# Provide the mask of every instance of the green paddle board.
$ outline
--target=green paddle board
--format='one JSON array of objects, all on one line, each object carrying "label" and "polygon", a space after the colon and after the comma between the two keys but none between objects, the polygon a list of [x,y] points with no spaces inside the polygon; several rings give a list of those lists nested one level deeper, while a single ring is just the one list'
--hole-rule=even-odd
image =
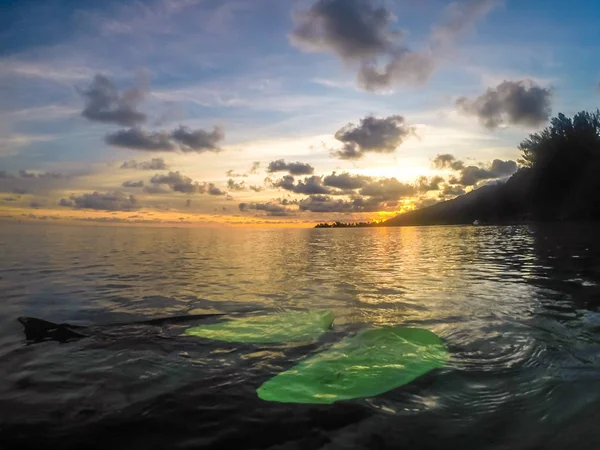
[{"label": "green paddle board", "polygon": [[185,331],[186,335],[228,342],[245,343],[274,343],[308,341],[315,339],[331,328],[335,315],[329,311],[288,311],[273,314],[243,318],[190,328]]},{"label": "green paddle board", "polygon": [[322,353],[317,354],[301,362],[291,369],[275,376],[260,387],[256,392],[262,400],[289,403],[330,404],[340,400],[373,397],[406,384],[434,369],[443,367],[448,358],[447,348],[438,336],[427,330],[414,328],[404,328],[397,327],[364,330],[355,336],[341,341]]}]

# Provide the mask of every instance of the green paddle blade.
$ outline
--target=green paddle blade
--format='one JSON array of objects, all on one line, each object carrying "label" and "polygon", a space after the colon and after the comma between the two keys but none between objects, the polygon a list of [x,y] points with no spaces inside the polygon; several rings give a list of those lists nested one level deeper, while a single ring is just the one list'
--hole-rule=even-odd
[{"label": "green paddle blade", "polygon": [[418,377],[436,368],[443,367],[448,358],[448,350],[439,337],[427,330],[412,328],[382,328],[366,330],[351,338],[346,339],[333,346],[328,350],[304,360],[291,369],[276,376],[264,383],[256,392],[262,400],[289,403],[331,404],[337,401],[358,398],[373,397],[406,384]]},{"label": "green paddle blade", "polygon": [[213,324],[194,327],[186,330],[184,334],[210,339],[228,342],[249,343],[274,343],[306,341],[315,339],[331,328],[335,315],[329,311],[289,311],[267,315],[236,319]]}]

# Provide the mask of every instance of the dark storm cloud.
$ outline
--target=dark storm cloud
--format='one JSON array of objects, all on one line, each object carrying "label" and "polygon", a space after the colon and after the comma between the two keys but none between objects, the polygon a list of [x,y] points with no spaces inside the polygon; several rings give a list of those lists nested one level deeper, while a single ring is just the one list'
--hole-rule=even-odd
[{"label": "dark storm cloud", "polygon": [[69,199],[61,198],[59,202],[58,203],[59,206],[68,207],[70,207],[74,206],[74,202],[73,201]]},{"label": "dark storm cloud", "polygon": [[353,175],[346,172],[338,174],[334,171],[332,174],[324,177],[324,185],[327,186],[344,190],[352,190],[359,189],[365,186],[371,179],[370,177],[359,175]]},{"label": "dark storm cloud", "polygon": [[[72,195],[70,198],[73,204],[72,206],[78,209],[89,209],[111,211],[130,211],[138,209],[138,204],[135,196],[131,195],[127,195],[121,192],[118,191],[114,192],[104,193],[94,192],[90,194]],[[68,206],[70,205],[64,204],[63,206]]]},{"label": "dark storm cloud", "polygon": [[137,110],[138,105],[144,98],[145,93],[143,89],[137,88],[126,90],[121,94],[111,80],[105,76],[98,74],[87,89],[79,91],[85,99],[85,107],[82,113],[84,117],[91,121],[116,124],[122,126],[130,127],[146,122],[147,115]]},{"label": "dark storm cloud", "polygon": [[151,132],[136,128],[130,128],[110,133],[105,136],[105,141],[108,145],[136,150],[157,151],[163,151],[168,152],[177,150],[178,148],[171,140],[170,134],[163,132]]},{"label": "dark storm cloud", "polygon": [[435,176],[430,179],[426,177],[420,177],[417,181],[417,191],[422,192],[435,191],[440,190],[440,183],[444,182],[444,178],[439,176]]},{"label": "dark storm cloud", "polygon": [[122,186],[128,188],[139,188],[144,187],[144,181],[140,180],[141,181],[126,181],[122,183]]},{"label": "dark storm cloud", "polygon": [[242,191],[246,190],[246,185],[243,181],[239,183],[234,180],[230,178],[227,183],[227,188],[231,191]]},{"label": "dark storm cloud", "polygon": [[387,178],[370,182],[362,188],[360,189],[359,194],[363,196],[367,196],[374,197],[382,201],[388,201],[397,200],[402,198],[409,197],[415,194],[415,187],[411,185],[400,182],[395,178]]},{"label": "dark storm cloud", "polygon": [[272,183],[272,186],[280,188],[299,194],[311,195],[312,194],[328,194],[332,191],[324,185],[321,177],[317,176],[307,177],[303,180],[299,180],[296,184],[294,177],[290,175],[286,175],[281,179]]},{"label": "dark storm cloud", "polygon": [[145,161],[139,162],[136,160],[132,160],[126,161],[119,167],[122,169],[151,170],[166,170],[170,169],[163,158],[154,158],[149,161]]},{"label": "dark storm cloud", "polygon": [[212,131],[206,131],[201,129],[193,130],[182,126],[171,133],[172,139],[180,144],[180,149],[184,152],[196,152],[201,153],[209,151],[212,152],[217,152],[221,150],[218,145],[225,137],[224,130],[220,127],[214,127]]},{"label": "dark storm cloud", "polygon": [[349,66],[358,66],[357,82],[359,86],[368,91],[388,90],[393,86],[404,83],[413,84],[421,84],[429,78],[436,68],[440,58],[471,25],[487,13],[497,2],[490,0],[475,0],[452,3],[446,11],[445,18],[440,24],[434,27],[427,46],[421,50],[415,51],[408,48],[403,42],[403,33],[393,26],[397,18],[390,10],[374,1],[364,0],[317,0],[308,10],[294,14],[295,26],[290,35],[290,42],[301,50],[311,52],[328,52],[337,56]]},{"label": "dark storm cloud", "polygon": [[551,114],[552,98],[551,89],[543,88],[531,81],[522,81],[505,81],[495,88],[490,88],[483,94],[473,100],[463,97],[459,98],[456,102],[457,109],[464,114],[475,116],[487,129],[494,129],[503,125],[515,125],[531,127],[539,126],[547,122]]},{"label": "dark storm cloud", "polygon": [[314,168],[310,164],[299,162],[294,162],[286,163],[284,159],[273,161],[268,165],[267,170],[268,173],[287,172],[291,175],[310,175],[314,173]]},{"label": "dark storm cloud", "polygon": [[398,115],[394,115],[383,119],[379,119],[372,116],[368,116],[361,120],[358,126],[354,124],[350,123],[336,132],[335,138],[345,145],[340,149],[332,151],[332,155],[341,159],[348,159],[352,160],[362,158],[365,154],[370,152],[377,153],[392,153],[403,143],[406,138],[414,134],[414,128],[406,125],[404,117]]},{"label": "dark storm cloud", "polygon": [[459,171],[464,167],[464,163],[461,161],[456,159],[453,155],[449,154],[439,154],[433,161],[433,166],[436,168],[441,170],[446,169],[451,169],[455,171]]},{"label": "dark storm cloud", "polygon": [[216,127],[210,132],[201,129],[193,130],[183,127],[181,127],[171,132],[164,131],[152,132],[138,128],[123,129],[106,135],[105,140],[106,143],[113,146],[137,150],[156,151],[162,151],[169,152],[178,150],[185,153],[194,152],[200,153],[209,152],[219,152],[220,149],[217,144],[224,139],[224,133],[221,128]]},{"label": "dark storm cloud", "polygon": [[267,216],[274,216],[279,217],[292,215],[292,211],[285,207],[274,203],[269,202],[267,203],[240,203],[238,207],[241,212],[247,212],[251,210],[267,212],[266,213]]}]

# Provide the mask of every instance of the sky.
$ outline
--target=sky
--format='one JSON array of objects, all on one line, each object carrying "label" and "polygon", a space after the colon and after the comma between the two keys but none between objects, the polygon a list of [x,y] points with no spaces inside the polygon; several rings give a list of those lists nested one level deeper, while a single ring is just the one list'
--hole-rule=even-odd
[{"label": "sky", "polygon": [[317,222],[382,220],[403,212],[453,198],[489,183],[502,182],[518,169],[518,143],[546,126],[552,115],[597,109],[600,97],[600,4],[595,0],[562,1],[550,0],[419,0],[164,0],[138,1],[0,0],[0,220],[92,224],[172,226],[312,226]]}]

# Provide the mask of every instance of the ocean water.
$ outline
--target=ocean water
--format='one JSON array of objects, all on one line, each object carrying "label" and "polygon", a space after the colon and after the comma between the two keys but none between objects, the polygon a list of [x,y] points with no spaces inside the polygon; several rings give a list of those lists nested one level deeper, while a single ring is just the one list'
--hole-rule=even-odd
[{"label": "ocean water", "polygon": [[[347,229],[190,229],[18,225],[0,225],[0,448],[122,449],[236,448],[261,449],[599,449],[600,439],[600,240],[594,225],[543,225],[500,227],[448,227]],[[409,384],[376,397],[341,402],[331,405],[299,405],[264,402],[255,393],[261,383],[362,328],[392,326],[424,327],[442,337],[450,352],[449,363]],[[214,313],[240,317],[290,309],[331,309],[336,315],[333,329],[317,341],[292,344],[236,344],[215,342],[182,335],[185,329],[203,320],[196,315]],[[89,326],[87,338],[65,342],[27,342],[18,316]],[[144,324],[132,322],[181,316],[188,318]]]}]

